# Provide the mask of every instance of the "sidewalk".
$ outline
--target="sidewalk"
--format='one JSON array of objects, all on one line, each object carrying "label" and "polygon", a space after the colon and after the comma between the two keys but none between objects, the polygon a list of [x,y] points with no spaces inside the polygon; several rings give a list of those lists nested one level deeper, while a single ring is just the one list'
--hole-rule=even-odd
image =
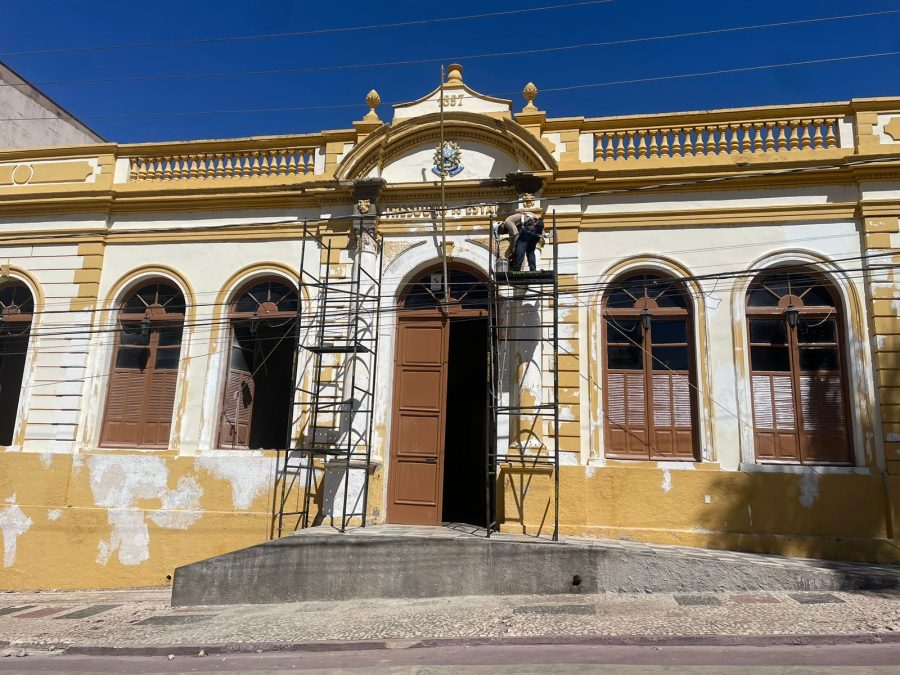
[{"label": "sidewalk", "polygon": [[204,647],[207,653],[280,649],[316,651],[355,648],[377,649],[446,644],[549,644],[572,641],[618,644],[825,644],[855,642],[900,642],[900,592],[827,592],[683,594],[466,597],[417,600],[370,600],[171,608],[168,589],[124,591],[0,593],[0,653],[62,649],[75,654],[191,654]]}]

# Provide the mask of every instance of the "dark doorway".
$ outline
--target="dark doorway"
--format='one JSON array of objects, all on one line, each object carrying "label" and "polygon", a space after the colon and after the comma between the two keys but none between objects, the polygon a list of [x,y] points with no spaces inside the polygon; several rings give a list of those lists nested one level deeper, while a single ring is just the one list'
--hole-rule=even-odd
[{"label": "dark doorway", "polygon": [[12,444],[29,340],[30,323],[16,326],[17,333],[9,334],[0,334],[0,445],[8,445]]},{"label": "dark doorway", "polygon": [[442,520],[446,522],[464,523],[481,526],[486,526],[486,427],[488,422],[487,391],[488,360],[487,355],[488,323],[485,317],[459,317],[450,320],[445,433]]}]

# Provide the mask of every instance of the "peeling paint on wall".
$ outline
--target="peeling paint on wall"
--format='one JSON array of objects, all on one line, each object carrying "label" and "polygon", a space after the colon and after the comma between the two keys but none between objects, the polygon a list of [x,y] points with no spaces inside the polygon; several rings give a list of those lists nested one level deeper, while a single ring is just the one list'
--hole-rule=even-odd
[{"label": "peeling paint on wall", "polygon": [[201,517],[200,501],[203,491],[196,479],[191,476],[183,476],[179,480],[176,488],[165,493],[162,497],[162,509],[150,513],[149,518],[158,526],[170,529],[186,529]]},{"label": "peeling paint on wall", "polygon": [[118,552],[119,561],[124,565],[135,565],[149,558],[149,532],[144,519],[144,512],[136,509],[136,500],[158,498],[165,492],[167,485],[167,469],[163,458],[132,456],[94,455],[89,458],[90,483],[95,505],[109,509],[107,516],[111,529],[109,541],[99,540],[97,563],[105,565],[113,554]]},{"label": "peeling paint on wall", "polygon": [[45,452],[40,455],[40,462],[44,469],[50,469],[52,465],[52,453],[48,452]]},{"label": "peeling paint on wall", "polygon": [[24,514],[19,506],[15,502],[15,494],[7,500],[9,505],[0,510],[0,529],[3,535],[3,547],[4,551],[3,562],[5,568],[12,567],[16,557],[17,539],[31,528],[32,520]]},{"label": "peeling paint on wall", "polygon": [[233,508],[243,510],[249,509],[256,498],[267,490],[273,482],[274,470],[274,459],[265,457],[231,457],[213,456],[197,458],[196,463],[197,467],[209,472],[218,479],[227,480],[231,483]]},{"label": "peeling paint on wall", "polygon": [[662,470],[663,475],[662,484],[661,486],[664,493],[668,494],[672,488],[672,484],[671,473],[667,468]]},{"label": "peeling paint on wall", "polygon": [[818,474],[812,470],[804,472],[799,480],[800,496],[800,502],[806,509],[811,508],[819,493],[818,482]]},{"label": "peeling paint on wall", "polygon": [[59,520],[63,512],[63,509],[50,509],[47,513],[48,521],[55,522]]}]

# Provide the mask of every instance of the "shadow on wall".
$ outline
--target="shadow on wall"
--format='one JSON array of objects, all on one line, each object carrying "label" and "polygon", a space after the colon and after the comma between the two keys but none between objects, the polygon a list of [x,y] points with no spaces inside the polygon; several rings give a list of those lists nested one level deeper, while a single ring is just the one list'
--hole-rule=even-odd
[{"label": "shadow on wall", "polygon": [[[803,467],[801,472],[766,471],[750,472],[712,472],[696,520],[701,533],[701,545],[708,547],[821,559],[822,566],[844,573],[838,560],[888,563],[900,563],[900,550],[890,537],[886,515],[887,500],[885,486],[881,475],[841,474],[829,473],[818,467]],[[849,573],[845,579],[846,589],[858,587],[858,578]]]}]

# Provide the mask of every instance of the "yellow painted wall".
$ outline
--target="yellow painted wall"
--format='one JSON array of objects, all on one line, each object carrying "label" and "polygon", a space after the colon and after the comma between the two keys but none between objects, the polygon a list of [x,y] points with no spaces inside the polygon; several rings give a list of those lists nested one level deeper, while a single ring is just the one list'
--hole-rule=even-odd
[{"label": "yellow painted wall", "polygon": [[[886,483],[882,475],[853,474],[745,472],[719,471],[715,465],[696,465],[694,470],[663,469],[652,462],[598,467],[565,466],[560,469],[560,532],[564,534],[810,557],[889,562],[900,562],[900,552],[891,540]],[[552,475],[510,469],[502,472],[501,505],[504,531],[551,534],[553,519]],[[900,479],[889,483],[895,510],[900,496]]]},{"label": "yellow painted wall", "polygon": [[[270,527],[272,479],[262,483],[263,467],[271,458],[252,458],[256,466],[248,467],[247,478],[251,483],[240,484],[240,458],[214,458],[206,465],[201,458],[109,453],[71,455],[0,452],[0,528],[4,536],[4,557],[0,572],[0,589],[32,589],[117,588],[166,585],[176,566],[265,541]],[[23,533],[12,538],[12,531],[24,529]]]}]

